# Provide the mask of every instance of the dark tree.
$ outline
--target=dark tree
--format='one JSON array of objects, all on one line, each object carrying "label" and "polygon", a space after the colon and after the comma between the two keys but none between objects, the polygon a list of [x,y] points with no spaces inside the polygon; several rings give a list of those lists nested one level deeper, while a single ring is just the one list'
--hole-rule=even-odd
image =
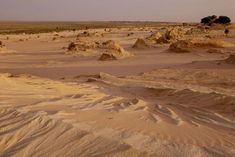
[{"label": "dark tree", "polygon": [[208,16],[209,17],[205,17],[201,19],[201,23],[205,24],[209,24],[211,21],[210,17]]},{"label": "dark tree", "polygon": [[213,24],[213,23],[224,24],[228,24],[232,21],[231,20],[229,17],[225,16],[219,16],[219,19],[216,15],[212,15],[212,16],[205,17],[201,19],[201,23],[206,25],[210,25],[209,26]]},{"label": "dark tree", "polygon": [[223,24],[227,24],[231,23],[231,19],[229,17],[225,16],[219,16],[219,18],[214,22],[216,23]]},{"label": "dark tree", "polygon": [[203,17],[205,18],[201,19],[201,23],[205,24],[210,25],[216,21],[217,20],[217,16],[215,15],[211,15],[213,16]]}]

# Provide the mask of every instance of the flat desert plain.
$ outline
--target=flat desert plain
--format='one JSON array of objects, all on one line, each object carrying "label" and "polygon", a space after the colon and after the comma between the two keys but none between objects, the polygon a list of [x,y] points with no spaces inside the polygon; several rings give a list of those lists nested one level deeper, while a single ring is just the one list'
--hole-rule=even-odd
[{"label": "flat desert plain", "polygon": [[104,28],[93,28],[33,33],[5,33],[0,35],[0,157],[7,157],[103,157],[190,157],[235,157],[235,25],[228,26],[231,33],[224,35],[224,26],[213,26],[208,28],[197,24],[182,24],[174,25],[170,24],[149,26],[124,26],[120,23],[120,27]]}]

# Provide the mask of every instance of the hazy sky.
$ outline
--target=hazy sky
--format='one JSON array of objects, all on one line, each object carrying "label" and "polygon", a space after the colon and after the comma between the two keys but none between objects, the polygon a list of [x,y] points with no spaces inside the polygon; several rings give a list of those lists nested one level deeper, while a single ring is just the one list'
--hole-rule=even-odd
[{"label": "hazy sky", "polygon": [[44,21],[52,20],[55,21],[92,21],[96,20],[107,21],[113,21],[117,20],[119,21],[130,20],[139,21],[137,20],[156,21],[177,21],[194,22],[200,21],[201,17],[214,14],[219,15],[225,15],[230,16],[233,21],[235,21],[235,0],[0,0],[0,20],[4,20],[31,21],[37,21],[35,20]]}]

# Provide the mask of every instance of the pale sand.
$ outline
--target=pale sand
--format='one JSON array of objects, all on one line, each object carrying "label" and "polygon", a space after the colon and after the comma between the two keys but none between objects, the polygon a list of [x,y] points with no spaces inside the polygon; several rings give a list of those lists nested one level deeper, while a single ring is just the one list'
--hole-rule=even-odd
[{"label": "pale sand", "polygon": [[[132,47],[137,38],[149,37],[151,31],[143,31],[135,30],[133,35],[127,36],[129,29],[115,29],[111,32],[105,33],[101,30],[94,30],[104,33],[104,37],[97,36],[87,37],[87,40],[102,41],[113,40],[117,41],[129,52],[134,56],[114,61],[98,61],[99,56],[78,56],[64,55],[66,50],[61,48],[68,46],[69,42],[75,40],[78,32],[62,32],[58,35],[66,36],[53,41],[54,33],[40,34],[40,39],[35,35],[8,35],[11,40],[4,40],[5,36],[0,37],[8,49],[15,50],[16,53],[0,55],[0,72],[13,74],[0,74],[0,156],[6,157],[11,156],[21,157],[42,156],[52,157],[57,156],[71,157],[82,156],[128,156],[195,157],[231,157],[235,156],[235,75],[234,64],[228,64],[224,61],[235,48],[224,48],[223,53],[207,54],[208,48],[195,49],[190,53],[181,54],[168,52],[169,45],[163,45],[142,49],[133,49]],[[27,41],[18,41],[22,38],[31,38]],[[225,40],[234,42],[233,37]],[[99,55],[101,50],[96,50]]]}]

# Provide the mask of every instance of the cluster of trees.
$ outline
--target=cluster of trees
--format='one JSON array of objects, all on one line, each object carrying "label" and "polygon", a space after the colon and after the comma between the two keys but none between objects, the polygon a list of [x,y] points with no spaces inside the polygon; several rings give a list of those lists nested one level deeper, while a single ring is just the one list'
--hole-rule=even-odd
[{"label": "cluster of trees", "polygon": [[215,23],[218,24],[227,24],[231,23],[231,19],[229,17],[225,16],[221,16],[217,17],[216,15],[212,15],[212,16],[205,17],[201,19],[201,23],[205,24],[206,25],[211,25]]}]

